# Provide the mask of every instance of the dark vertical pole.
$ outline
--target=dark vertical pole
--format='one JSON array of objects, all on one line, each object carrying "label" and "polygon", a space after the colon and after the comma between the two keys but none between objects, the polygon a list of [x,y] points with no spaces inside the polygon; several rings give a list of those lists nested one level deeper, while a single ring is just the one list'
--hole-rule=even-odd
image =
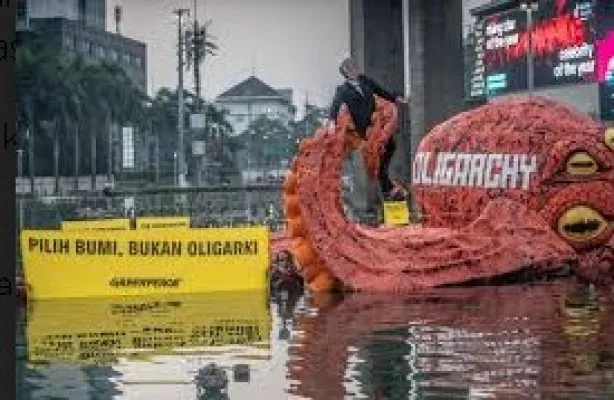
[{"label": "dark vertical pole", "polygon": [[194,82],[196,98],[196,112],[198,113],[202,111],[201,93],[200,74],[201,52],[205,40],[204,33],[202,35],[199,30],[199,26],[197,16],[197,0],[194,0],[193,33],[191,47],[192,45]]},{"label": "dark vertical pole", "polygon": [[75,140],[74,147],[75,145],[74,158],[74,190],[78,192],[79,186],[78,184],[79,180],[79,164],[80,150],[79,145],[80,147],[79,136],[79,127],[78,123],[75,123],[74,130],[75,128]]}]

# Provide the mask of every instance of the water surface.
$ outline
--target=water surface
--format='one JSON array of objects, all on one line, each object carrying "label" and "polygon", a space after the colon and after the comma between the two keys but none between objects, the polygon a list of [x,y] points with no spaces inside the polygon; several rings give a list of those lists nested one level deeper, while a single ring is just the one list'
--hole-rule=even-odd
[{"label": "water surface", "polygon": [[[382,399],[614,399],[614,323],[610,322],[614,308],[614,295],[608,290],[594,289],[567,281],[550,284],[445,289],[414,295],[384,295],[312,296],[283,292],[269,296],[259,293],[239,293],[159,298],[129,298],[105,300],[78,300],[30,303],[27,314],[22,312],[18,335],[18,399],[338,399],[349,398]],[[213,389],[226,376],[226,392]]]}]

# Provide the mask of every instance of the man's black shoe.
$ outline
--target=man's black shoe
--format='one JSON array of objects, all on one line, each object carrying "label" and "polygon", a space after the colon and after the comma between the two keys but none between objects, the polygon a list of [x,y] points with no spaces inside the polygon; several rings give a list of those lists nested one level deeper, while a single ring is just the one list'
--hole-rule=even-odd
[{"label": "man's black shoe", "polygon": [[402,201],[406,200],[406,197],[403,192],[399,191],[396,191],[393,189],[383,195],[385,201]]}]

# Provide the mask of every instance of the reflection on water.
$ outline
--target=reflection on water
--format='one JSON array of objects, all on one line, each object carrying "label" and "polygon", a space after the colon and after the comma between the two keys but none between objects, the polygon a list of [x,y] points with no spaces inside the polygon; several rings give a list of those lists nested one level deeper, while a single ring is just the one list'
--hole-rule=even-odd
[{"label": "reflection on water", "polygon": [[148,298],[115,300],[39,302],[31,306],[22,348],[24,354],[18,370],[21,398],[230,399],[275,399],[298,398],[325,399],[359,398],[372,399],[513,399],[526,398],[589,399],[614,398],[614,324],[610,322],[614,297],[611,292],[568,283],[543,285],[448,289],[413,295],[377,295],[319,296],[306,299],[299,293],[276,292],[269,300],[263,293],[222,294],[159,299]]}]

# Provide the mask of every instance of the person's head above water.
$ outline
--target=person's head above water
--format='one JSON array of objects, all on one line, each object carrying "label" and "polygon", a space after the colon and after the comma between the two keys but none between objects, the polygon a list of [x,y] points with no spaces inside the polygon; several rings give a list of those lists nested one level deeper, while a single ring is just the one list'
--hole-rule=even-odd
[{"label": "person's head above water", "polygon": [[347,79],[356,80],[361,73],[360,68],[355,60],[351,58],[345,58],[341,63],[339,67],[339,72]]}]

